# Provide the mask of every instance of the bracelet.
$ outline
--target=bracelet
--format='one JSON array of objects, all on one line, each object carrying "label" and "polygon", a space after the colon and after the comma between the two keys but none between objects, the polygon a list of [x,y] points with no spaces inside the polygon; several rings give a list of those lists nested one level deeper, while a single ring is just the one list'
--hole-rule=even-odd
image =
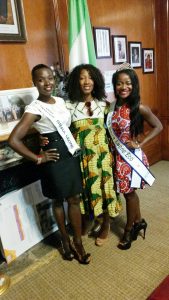
[{"label": "bracelet", "polygon": [[42,155],[37,155],[37,160],[36,164],[38,165],[42,163],[42,157],[43,159]]}]

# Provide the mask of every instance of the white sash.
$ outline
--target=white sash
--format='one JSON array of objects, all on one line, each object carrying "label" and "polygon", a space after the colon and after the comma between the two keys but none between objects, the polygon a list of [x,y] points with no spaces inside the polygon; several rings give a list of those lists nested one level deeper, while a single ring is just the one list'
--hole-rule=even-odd
[{"label": "white sash", "polygon": [[[154,177],[148,169],[142,162],[138,156],[130,151],[118,138],[114,132],[112,128],[112,116],[113,112],[112,111],[108,113],[107,120],[107,127],[109,131],[111,137],[117,150],[119,153],[127,163],[131,166],[134,171],[135,180],[133,176],[132,188],[133,187],[140,187],[140,181],[138,180],[138,176],[141,177],[143,180],[151,186],[153,183],[155,179]],[[133,185],[136,184],[136,186]],[[136,174],[138,175],[137,177]]]},{"label": "white sash", "polygon": [[[134,168],[132,171],[131,182],[130,186],[134,188],[141,188],[141,183],[142,179],[134,170]],[[135,149],[134,152],[134,153],[142,162],[142,151],[140,147],[139,149]]]},{"label": "white sash", "polygon": [[80,150],[80,148],[78,144],[76,142],[68,127],[64,124],[60,123],[62,122],[56,118],[56,116],[50,108],[42,106],[40,102],[35,100],[35,104],[38,108],[40,112],[45,114],[50,120],[53,123],[61,137],[62,137],[67,147],[69,152],[73,155],[77,154]]}]

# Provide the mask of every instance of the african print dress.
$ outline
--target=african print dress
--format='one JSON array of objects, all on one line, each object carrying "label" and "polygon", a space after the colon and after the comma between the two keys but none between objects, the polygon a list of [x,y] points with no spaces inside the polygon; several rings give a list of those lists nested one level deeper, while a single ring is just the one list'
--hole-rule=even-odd
[{"label": "african print dress", "polygon": [[107,110],[106,106],[106,102],[93,100],[90,108],[92,112],[92,116],[88,116],[88,108],[86,107],[84,102],[74,103],[66,102],[67,107],[71,113],[72,121],[71,130],[77,142],[82,149],[81,162],[80,162],[83,180],[83,192],[81,204],[81,213],[96,217],[102,214],[104,210],[108,210],[110,217],[116,217],[121,209],[121,205],[120,198],[118,201],[114,189],[114,182],[112,172],[112,155],[109,150],[105,127],[104,126],[104,114]]},{"label": "african print dress", "polygon": [[[116,109],[113,114],[112,119],[112,127],[119,140],[125,144],[130,138],[130,110],[126,103],[124,105],[120,107],[116,107]],[[133,191],[133,188],[130,187],[132,175],[132,169],[129,164],[125,161],[117,151],[118,150],[114,150],[115,152],[115,166],[116,164],[115,173],[115,177],[117,189],[117,192],[122,193],[129,193]],[[142,161],[145,166],[148,167],[148,161],[146,156],[144,152],[142,150]],[[145,183],[142,179],[141,186],[142,189],[145,185]]]}]

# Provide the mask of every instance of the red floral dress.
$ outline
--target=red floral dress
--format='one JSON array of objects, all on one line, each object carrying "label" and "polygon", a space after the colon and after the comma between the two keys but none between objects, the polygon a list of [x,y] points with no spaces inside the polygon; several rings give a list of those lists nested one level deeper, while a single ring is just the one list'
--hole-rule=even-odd
[{"label": "red floral dress", "polygon": [[[112,119],[112,127],[115,133],[121,141],[125,144],[130,138],[130,110],[126,103],[122,107],[117,107],[113,114]],[[129,164],[125,161],[124,160],[118,152],[114,148],[115,154],[115,165],[116,163],[115,172],[115,177],[117,188],[117,192],[122,193],[128,193],[132,192],[134,188],[130,186],[131,181],[132,169]],[[142,161],[147,168],[149,166],[147,158],[144,152],[142,150]],[[145,184],[146,183],[142,180],[141,184],[141,188],[144,188]]]}]

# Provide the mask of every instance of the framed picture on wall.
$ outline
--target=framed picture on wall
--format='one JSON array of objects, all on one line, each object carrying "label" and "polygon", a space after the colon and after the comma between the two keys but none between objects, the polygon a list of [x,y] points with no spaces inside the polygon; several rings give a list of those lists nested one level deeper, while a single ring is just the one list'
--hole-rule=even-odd
[{"label": "framed picture on wall", "polygon": [[128,42],[129,59],[129,61],[132,67],[135,68],[140,68],[142,65],[142,51],[141,42]]},{"label": "framed picture on wall", "polygon": [[112,38],[113,52],[113,56],[114,64],[120,64],[127,61],[127,37],[124,35],[119,36],[115,35],[113,35]]},{"label": "framed picture on wall", "polygon": [[154,71],[154,49],[152,48],[143,48],[142,51],[143,69],[143,73],[153,73]]},{"label": "framed picture on wall", "polygon": [[110,58],[111,56],[110,38],[110,28],[102,27],[94,27],[93,29],[94,39],[96,55],[97,58]]},{"label": "framed picture on wall", "polygon": [[27,38],[26,36],[25,17],[24,19],[23,5],[22,0],[2,0],[4,1],[0,1],[0,42],[26,42]]}]

